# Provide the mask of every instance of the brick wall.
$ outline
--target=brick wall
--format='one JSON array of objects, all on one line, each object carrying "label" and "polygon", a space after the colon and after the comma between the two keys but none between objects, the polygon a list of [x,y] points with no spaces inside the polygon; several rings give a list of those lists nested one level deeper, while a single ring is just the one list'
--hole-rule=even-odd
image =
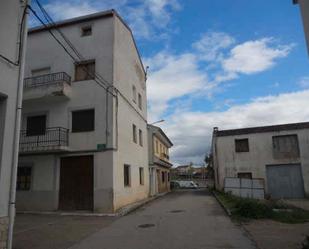
[{"label": "brick wall", "polygon": [[8,217],[0,217],[0,249],[7,249],[7,242],[8,226]]}]

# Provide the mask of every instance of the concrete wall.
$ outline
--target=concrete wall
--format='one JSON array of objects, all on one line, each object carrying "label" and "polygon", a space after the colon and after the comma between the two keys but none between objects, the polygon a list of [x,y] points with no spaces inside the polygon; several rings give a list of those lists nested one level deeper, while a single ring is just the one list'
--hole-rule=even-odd
[{"label": "concrete wall", "polygon": [[[0,58],[0,73],[1,77],[0,82],[0,249],[6,248],[8,216],[9,195],[12,163],[13,144],[16,107],[17,90],[18,82],[19,66],[15,66],[11,65],[4,60]],[[19,48],[18,44],[19,38],[19,25],[24,8],[24,2],[17,0],[13,0],[9,1],[1,1],[0,8],[0,44],[1,48],[0,53],[15,63],[18,58],[18,52]]]},{"label": "concrete wall", "polygon": [[307,43],[308,51],[309,53],[309,2],[306,0],[299,0],[299,4],[301,9],[301,11],[304,27],[305,34]]},{"label": "concrete wall", "polygon": [[[114,20],[115,24],[114,49],[114,84],[124,96],[118,95],[118,150],[114,152],[114,166],[113,170],[114,188],[114,210],[120,207],[148,197],[149,193],[148,149],[147,128],[147,110],[146,87],[144,71],[135,46],[133,38],[130,32],[123,24],[117,16]],[[124,185],[124,164],[131,165],[131,185],[126,187]],[[137,93],[141,94],[142,98],[142,109],[139,108],[138,103],[133,102],[133,95],[132,86],[135,85]],[[140,185],[139,178],[139,167],[144,167],[144,185]],[[137,128],[137,143],[133,143],[133,123]],[[143,138],[143,146],[139,145],[138,130],[142,130]]]},{"label": "concrete wall", "polygon": [[[243,172],[252,172],[252,178],[262,178],[265,180],[266,194],[267,192],[266,165],[291,164],[296,164],[300,163],[302,168],[303,179],[306,195],[309,195],[309,153],[308,149],[309,145],[309,130],[304,129],[302,130],[295,130],[276,132],[272,132],[251,134],[234,136],[230,136],[214,137],[213,149],[214,163],[216,186],[222,189],[224,185],[224,177],[237,177],[237,174]],[[272,136],[285,135],[293,135],[297,133],[300,152],[300,158],[288,158],[278,159],[274,158]],[[249,152],[235,153],[235,139],[243,139],[248,137],[249,141]]]}]

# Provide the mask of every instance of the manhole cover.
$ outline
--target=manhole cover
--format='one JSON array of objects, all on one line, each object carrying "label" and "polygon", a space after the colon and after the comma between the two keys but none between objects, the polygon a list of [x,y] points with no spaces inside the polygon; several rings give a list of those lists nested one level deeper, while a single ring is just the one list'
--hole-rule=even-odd
[{"label": "manhole cover", "polygon": [[186,211],[183,210],[173,210],[169,212],[173,213],[181,213]]},{"label": "manhole cover", "polygon": [[137,227],[144,228],[148,228],[153,227],[156,225],[154,224],[142,224]]}]

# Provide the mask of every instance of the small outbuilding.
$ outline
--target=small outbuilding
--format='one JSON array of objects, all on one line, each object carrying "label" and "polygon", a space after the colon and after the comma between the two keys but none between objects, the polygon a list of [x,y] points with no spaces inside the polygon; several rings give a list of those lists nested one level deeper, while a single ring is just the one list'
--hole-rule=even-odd
[{"label": "small outbuilding", "polygon": [[[217,189],[222,190],[232,186],[226,186],[227,183],[236,183],[238,178],[240,183],[246,184],[246,188],[250,188],[255,189],[254,185],[262,183],[266,196],[276,199],[285,198],[303,198],[309,195],[309,121],[302,123],[298,123],[268,126],[257,127],[227,130],[220,130],[214,127],[212,146],[213,165],[215,173],[215,185]],[[235,185],[237,189],[241,187]]]}]

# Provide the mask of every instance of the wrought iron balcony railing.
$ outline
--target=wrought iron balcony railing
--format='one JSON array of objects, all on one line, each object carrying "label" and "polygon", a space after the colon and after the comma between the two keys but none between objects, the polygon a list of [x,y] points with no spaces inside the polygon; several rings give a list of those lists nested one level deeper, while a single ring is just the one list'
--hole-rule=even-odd
[{"label": "wrought iron balcony railing", "polygon": [[39,131],[21,130],[20,139],[20,152],[32,152],[43,151],[56,150],[62,147],[67,147],[69,139],[69,130],[65,128],[61,127],[54,127],[50,128],[46,128],[45,130]]},{"label": "wrought iron balcony railing", "polygon": [[71,83],[71,78],[67,73],[63,72],[58,72],[56,73],[48,74],[37,76],[26,78],[24,80],[24,88],[29,88],[38,87],[46,85],[61,83],[65,82],[66,83],[70,85]]}]

